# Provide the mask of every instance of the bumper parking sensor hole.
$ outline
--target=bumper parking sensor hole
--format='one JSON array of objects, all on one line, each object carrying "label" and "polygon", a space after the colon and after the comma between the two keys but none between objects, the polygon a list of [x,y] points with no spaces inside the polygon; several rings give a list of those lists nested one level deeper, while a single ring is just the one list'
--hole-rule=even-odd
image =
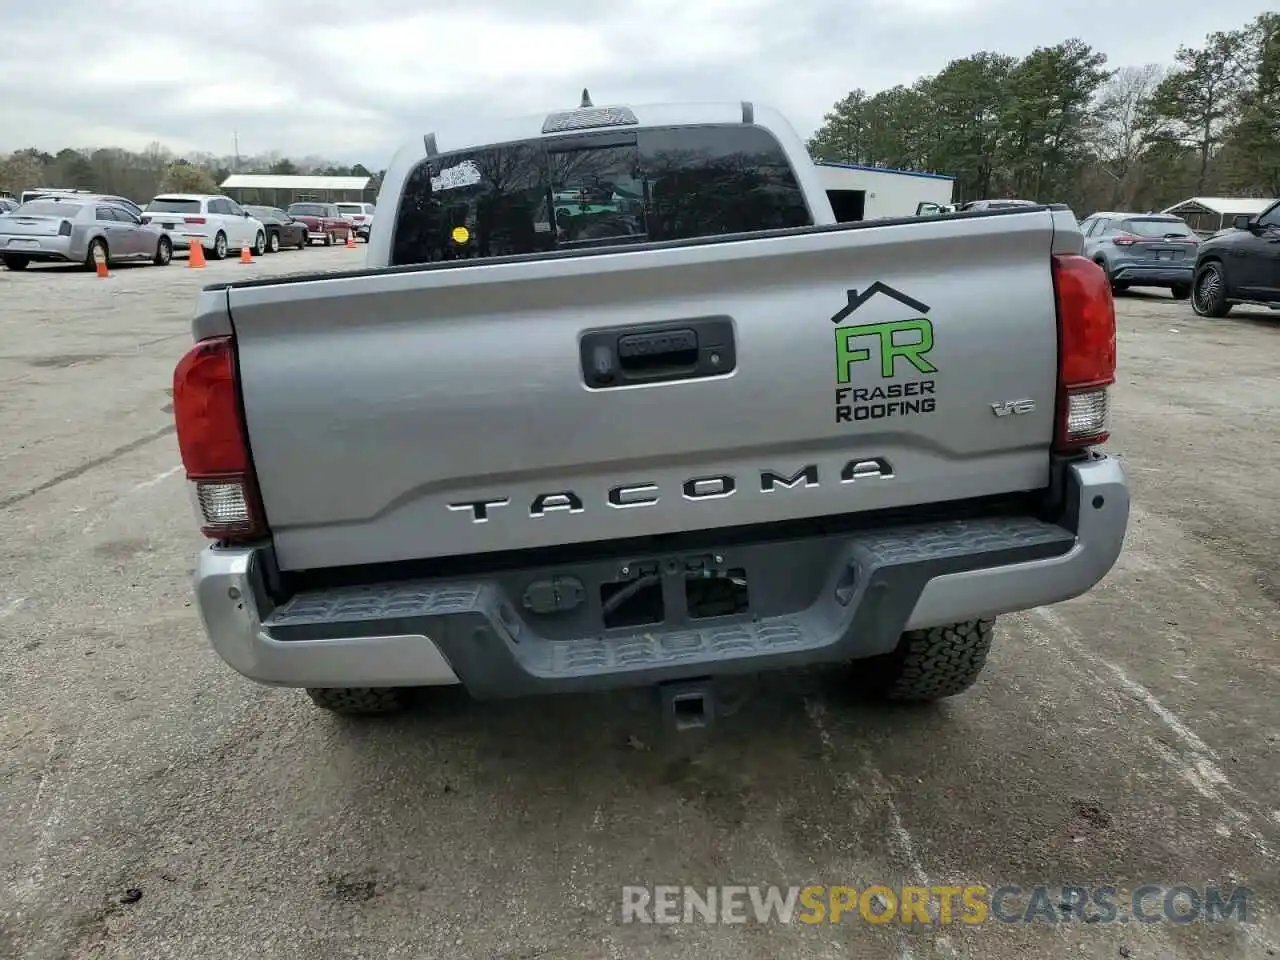
[{"label": "bumper parking sensor hole", "polygon": [[1092,506],[1096,509],[1100,509],[1104,505],[1105,501],[1103,496],[1097,494],[1092,500]]}]

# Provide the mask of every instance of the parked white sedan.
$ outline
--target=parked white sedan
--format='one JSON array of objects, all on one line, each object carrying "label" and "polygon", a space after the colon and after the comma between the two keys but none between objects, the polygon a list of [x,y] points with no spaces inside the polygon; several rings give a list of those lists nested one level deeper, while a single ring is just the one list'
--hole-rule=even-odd
[{"label": "parked white sedan", "polygon": [[256,256],[266,251],[266,231],[264,225],[228,197],[219,195],[165,194],[156,197],[146,205],[142,218],[144,222],[154,223],[171,237],[175,249],[188,250],[191,242],[198,241],[211,259],[218,260],[225,258],[229,250],[238,250],[247,244]]}]

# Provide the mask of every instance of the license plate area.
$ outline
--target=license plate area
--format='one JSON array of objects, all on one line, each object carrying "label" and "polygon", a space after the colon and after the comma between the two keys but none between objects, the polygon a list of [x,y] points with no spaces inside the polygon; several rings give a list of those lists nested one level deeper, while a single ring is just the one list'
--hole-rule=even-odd
[{"label": "license plate area", "polygon": [[1174,258],[1174,251],[1165,250],[1163,251],[1158,251],[1157,258],[1162,261],[1172,261]]},{"label": "license plate area", "polygon": [[720,544],[707,542],[671,544],[662,553],[651,552],[655,544],[630,544],[635,553],[592,550],[577,560],[545,566],[522,567],[496,574],[500,590],[531,632],[551,642],[649,631],[663,636],[704,627],[729,626],[751,620],[794,615],[810,609],[823,595],[839,597],[838,581],[846,567],[849,544],[847,533],[813,538]]},{"label": "license plate area", "polygon": [[644,560],[624,565],[616,579],[599,583],[599,596],[602,624],[605,630],[632,628],[669,622],[684,622],[743,615],[751,611],[746,571],[743,567],[726,564],[723,557],[715,554],[696,554],[661,560]]}]

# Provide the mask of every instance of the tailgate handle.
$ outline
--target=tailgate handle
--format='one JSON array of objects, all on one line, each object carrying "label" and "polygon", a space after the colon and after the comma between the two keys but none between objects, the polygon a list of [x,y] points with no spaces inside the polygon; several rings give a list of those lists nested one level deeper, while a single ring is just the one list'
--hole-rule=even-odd
[{"label": "tailgate handle", "polygon": [[719,376],[731,373],[736,367],[733,320],[726,316],[713,316],[621,328],[617,327],[584,331],[579,342],[583,377],[588,388],[602,389],[640,383],[654,383]]},{"label": "tailgate handle", "polygon": [[698,353],[698,334],[690,328],[663,332],[636,334],[619,337],[617,344],[617,355],[623,372],[631,374],[657,371],[664,368],[677,367],[691,368],[697,365]]}]

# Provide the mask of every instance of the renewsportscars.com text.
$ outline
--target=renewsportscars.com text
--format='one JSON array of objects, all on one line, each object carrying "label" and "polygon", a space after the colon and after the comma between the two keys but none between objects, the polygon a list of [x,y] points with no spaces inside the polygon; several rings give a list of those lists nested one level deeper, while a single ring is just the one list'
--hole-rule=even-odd
[{"label": "renewsportscars.com text", "polygon": [[650,887],[629,885],[622,890],[622,923],[686,923],[777,923],[836,924],[844,922],[891,923],[929,925],[1002,923],[1179,923],[1248,920],[1253,892],[1241,886],[1227,890],[1213,887],[1143,885],[1126,894],[1111,886],[924,886],[745,886],[696,887],[661,885]]}]

